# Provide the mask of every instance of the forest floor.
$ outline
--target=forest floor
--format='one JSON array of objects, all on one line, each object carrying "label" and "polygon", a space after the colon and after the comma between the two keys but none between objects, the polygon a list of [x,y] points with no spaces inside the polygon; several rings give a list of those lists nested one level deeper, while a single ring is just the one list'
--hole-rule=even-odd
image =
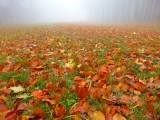
[{"label": "forest floor", "polygon": [[160,26],[110,26],[106,27],[98,26],[76,26],[62,26],[25,28],[7,29],[1,28],[0,39],[0,119],[12,120],[16,119],[27,120],[31,119],[36,120],[42,119],[51,120],[113,120],[160,120]]}]

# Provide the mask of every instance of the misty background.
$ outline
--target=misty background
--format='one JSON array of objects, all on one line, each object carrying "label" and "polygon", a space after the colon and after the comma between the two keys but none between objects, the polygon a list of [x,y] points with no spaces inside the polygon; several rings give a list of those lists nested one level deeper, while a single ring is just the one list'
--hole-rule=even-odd
[{"label": "misty background", "polygon": [[0,0],[0,24],[37,24],[44,23],[42,24],[49,23],[94,23],[102,24],[129,23],[160,23],[160,0]]}]

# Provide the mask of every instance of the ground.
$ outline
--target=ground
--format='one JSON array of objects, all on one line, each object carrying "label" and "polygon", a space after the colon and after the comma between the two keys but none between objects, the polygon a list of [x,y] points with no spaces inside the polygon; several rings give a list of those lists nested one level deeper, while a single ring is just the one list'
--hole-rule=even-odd
[{"label": "ground", "polygon": [[51,120],[53,119],[58,120],[118,120],[160,120],[160,26],[153,25],[145,26],[140,25],[116,26],[86,26],[64,25],[62,26],[55,26],[51,27],[47,26],[36,27],[10,27],[12,28],[1,27],[0,40],[0,119],[12,120],[17,119],[27,120],[31,119],[36,120],[42,119]]}]

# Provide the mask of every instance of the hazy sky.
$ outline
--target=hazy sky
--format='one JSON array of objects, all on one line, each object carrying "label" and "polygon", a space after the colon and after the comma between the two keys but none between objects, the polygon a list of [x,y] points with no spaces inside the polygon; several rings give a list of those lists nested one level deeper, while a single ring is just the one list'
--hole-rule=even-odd
[{"label": "hazy sky", "polygon": [[4,24],[37,23],[55,23],[78,22],[95,23],[130,23],[139,22],[143,23],[148,22],[152,22],[156,23],[160,22],[160,0],[0,0],[0,24]]}]

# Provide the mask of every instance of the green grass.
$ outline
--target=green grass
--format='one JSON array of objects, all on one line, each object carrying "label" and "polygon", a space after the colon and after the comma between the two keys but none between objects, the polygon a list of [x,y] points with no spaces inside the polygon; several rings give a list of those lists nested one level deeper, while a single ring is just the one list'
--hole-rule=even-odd
[{"label": "green grass", "polygon": [[133,110],[136,120],[147,120],[147,117],[144,113],[145,110],[148,110],[145,108],[139,107],[141,108],[134,108]]},{"label": "green grass", "polygon": [[48,107],[47,103],[43,102],[39,107],[41,109],[45,111],[45,115],[46,119],[48,119],[49,120],[52,116],[53,109],[49,106]]},{"label": "green grass", "polygon": [[41,79],[39,80],[38,81],[36,85],[36,88],[41,90],[45,88],[47,83],[48,82],[43,79]]},{"label": "green grass", "polygon": [[77,101],[78,99],[77,93],[73,92],[75,93],[71,93],[69,90],[65,95],[66,96],[63,96],[61,103],[66,107],[67,111],[69,111]]},{"label": "green grass", "polygon": [[89,96],[88,99],[89,103],[93,106],[93,108],[97,110],[101,110],[102,108],[102,101],[98,101],[98,100],[93,98]]},{"label": "green grass", "polygon": [[13,71],[9,72],[8,72],[0,74],[0,80],[9,80],[13,79],[16,74],[17,76],[17,72]]},{"label": "green grass", "polygon": [[23,83],[28,81],[29,79],[29,73],[27,72],[20,74],[15,77],[15,80],[17,80]]},{"label": "green grass", "polygon": [[156,73],[151,74],[150,71],[146,70],[143,72],[139,70],[138,70],[140,66],[139,65],[135,65],[131,68],[133,68],[133,72],[134,71],[137,76],[138,74],[138,77],[144,80],[146,80],[152,77],[154,78],[158,76],[160,73],[160,68],[159,68],[154,72]]},{"label": "green grass", "polygon": [[5,61],[2,57],[1,55],[0,58],[0,64],[4,64],[5,62]]}]

